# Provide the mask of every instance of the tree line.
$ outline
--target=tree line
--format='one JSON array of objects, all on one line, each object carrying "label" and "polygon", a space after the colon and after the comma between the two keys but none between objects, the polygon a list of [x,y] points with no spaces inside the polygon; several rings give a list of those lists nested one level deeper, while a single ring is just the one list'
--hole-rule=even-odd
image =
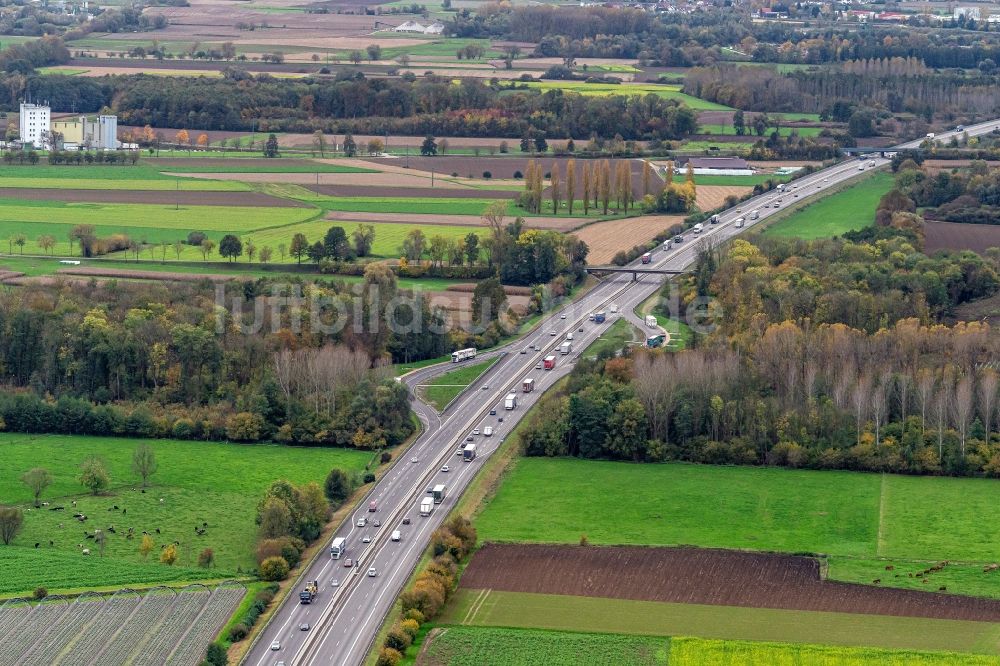
[{"label": "tree line", "polygon": [[[686,75],[684,87],[686,93],[715,102],[750,111],[816,112],[834,118],[836,103],[856,105],[858,100],[865,100],[865,104],[882,108],[892,113],[912,113],[929,122],[938,116],[955,114],[971,118],[988,115],[988,110],[1000,103],[1000,96],[990,76],[968,76],[952,73],[925,73],[922,67],[910,75],[898,75],[895,64],[881,62],[878,66],[853,66],[842,69],[826,68],[815,71],[797,71],[785,74],[769,68],[751,68],[728,65],[694,68]],[[905,60],[899,66],[907,67]]]},{"label": "tree line", "polygon": [[517,138],[538,131],[551,138],[594,136],[610,138],[618,134],[627,139],[680,139],[693,133],[697,126],[695,113],[683,104],[653,95],[585,96],[570,92],[549,93],[530,89],[511,92],[484,80],[464,79],[456,83],[449,77],[367,78],[359,73],[342,72],[332,79],[279,79],[268,76],[182,77],[152,77],[144,75],[119,75],[87,80],[67,76],[33,75],[13,80],[9,74],[0,88],[0,106],[13,110],[24,95],[49,100],[53,108],[75,108],[80,112],[95,112],[107,106],[118,115],[120,124],[168,128],[179,127],[201,130],[311,132],[381,134],[385,133],[448,136],[487,136]]}]

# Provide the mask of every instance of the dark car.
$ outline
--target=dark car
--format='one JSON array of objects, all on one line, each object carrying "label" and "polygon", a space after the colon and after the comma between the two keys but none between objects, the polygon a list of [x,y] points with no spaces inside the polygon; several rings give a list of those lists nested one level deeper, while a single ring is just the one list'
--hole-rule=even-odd
[{"label": "dark car", "polygon": [[496,415],[496,409],[491,409],[490,411],[490,415]]},{"label": "dark car", "polygon": [[402,522],[403,525],[407,525],[411,524],[411,519],[407,517],[403,519]]},{"label": "dark car", "polygon": [[683,237],[679,235],[678,235],[673,238],[673,242],[678,244],[683,242]]}]

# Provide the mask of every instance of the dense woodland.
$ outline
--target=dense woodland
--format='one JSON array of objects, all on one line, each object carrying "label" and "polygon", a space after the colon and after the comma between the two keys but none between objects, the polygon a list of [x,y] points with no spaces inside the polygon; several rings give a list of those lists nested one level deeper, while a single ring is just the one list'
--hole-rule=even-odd
[{"label": "dense woodland", "polygon": [[1000,93],[992,76],[968,76],[930,72],[916,59],[847,62],[839,68],[783,74],[769,68],[753,68],[725,65],[694,69],[686,75],[684,90],[689,94],[745,110],[822,113],[829,118],[846,121],[840,109],[844,104],[861,109],[861,104],[893,113],[911,113],[929,122],[937,116],[972,118],[993,117],[1000,106]]},{"label": "dense woodland", "polygon": [[932,258],[919,253],[920,236],[909,229],[877,226],[853,239],[802,241],[767,238],[734,241],[722,254],[704,251],[693,274],[682,282],[672,300],[669,285],[663,289],[664,302],[693,303],[698,295],[714,298],[722,311],[713,332],[696,338],[697,348],[681,353],[639,352],[633,357],[580,362],[564,392],[545,397],[546,406],[521,438],[527,454],[655,460],[677,459],[717,463],[767,464],[927,473],[1000,473],[1000,414],[997,409],[1000,374],[993,368],[1000,348],[1000,337],[985,324],[940,324],[957,304],[995,294],[1000,288],[997,263],[970,253],[940,253]]},{"label": "dense woodland", "polygon": [[[441,313],[431,310],[422,296],[398,290],[391,272],[373,268],[365,278],[369,288],[356,295],[344,284],[298,285],[303,307],[295,309],[295,285],[273,285],[264,281],[228,288],[224,312],[216,305],[219,295],[211,284],[139,285],[114,283],[25,288],[3,294],[0,305],[2,377],[6,390],[0,398],[0,413],[7,431],[63,432],[254,441],[260,439],[372,448],[398,443],[412,431],[406,390],[378,367],[395,357],[413,359],[441,356],[452,344]],[[402,325],[419,315],[425,325],[397,334],[371,313],[398,297],[403,304],[395,311]],[[332,326],[335,307],[348,319],[341,329]]]},{"label": "dense woodland", "polygon": [[450,136],[488,136],[518,138],[536,132],[551,138],[589,137],[671,140],[697,132],[696,113],[682,104],[653,95],[594,97],[559,91],[518,90],[511,92],[482,80],[464,79],[456,86],[451,77],[427,76],[412,79],[368,78],[359,73],[343,72],[333,79],[281,79],[231,70],[223,78],[132,75],[101,78],[7,75],[0,89],[0,106],[14,110],[23,95],[49,100],[53,108],[74,108],[81,112],[95,112],[107,106],[118,115],[120,124],[205,130],[263,131],[398,134]]},{"label": "dense woodland", "polygon": [[[1000,37],[994,32],[970,32],[966,24],[946,24],[928,29],[878,26],[860,31],[855,23],[815,26],[772,22],[752,23],[749,13],[730,6],[687,14],[680,13],[657,15],[631,8],[550,6],[544,5],[518,7],[498,3],[486,5],[476,12],[460,9],[447,28],[455,36],[492,38],[537,43],[536,56],[574,58],[584,57],[635,58],[654,66],[675,67],[710,65],[733,59],[734,53],[721,50],[727,46],[760,63],[822,64],[883,58],[920,58],[929,67],[937,69],[957,68],[990,70],[1000,63]],[[810,15],[819,8],[805,7]]]}]

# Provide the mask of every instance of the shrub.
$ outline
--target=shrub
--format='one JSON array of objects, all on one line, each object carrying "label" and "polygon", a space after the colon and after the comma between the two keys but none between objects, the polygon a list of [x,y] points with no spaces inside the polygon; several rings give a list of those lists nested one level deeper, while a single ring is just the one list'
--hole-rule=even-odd
[{"label": "shrub", "polygon": [[289,567],[288,562],[282,557],[276,556],[266,558],[260,565],[260,576],[263,580],[270,581],[277,581],[284,580],[287,576],[289,572]]},{"label": "shrub", "polygon": [[520,170],[516,170],[513,174],[513,178],[515,179],[519,179],[523,178],[523,174]]},{"label": "shrub", "polygon": [[179,418],[174,423],[171,430],[173,437],[179,439],[189,439],[193,438],[195,431],[195,425],[192,419],[186,418]]},{"label": "shrub", "polygon": [[34,591],[32,595],[34,599],[39,600],[43,599],[48,596],[47,588],[43,587],[37,587]]},{"label": "shrub", "polygon": [[375,482],[376,478],[374,473],[370,472],[366,472],[363,478],[363,482],[366,484]]},{"label": "shrub", "polygon": [[484,179],[488,179],[492,178],[492,173],[489,171],[485,171],[481,174]]},{"label": "shrub", "polygon": [[293,544],[289,542],[282,547],[281,551],[281,555],[287,562],[290,567],[296,567],[300,560],[301,551]]},{"label": "shrub", "polygon": [[398,625],[394,625],[389,631],[385,640],[385,647],[396,650],[401,653],[405,653],[407,649],[412,643],[412,637]]},{"label": "shrub", "polygon": [[388,464],[392,459],[392,454],[388,452],[382,452],[380,459],[380,464]]},{"label": "shrub", "polygon": [[226,666],[228,663],[228,658],[226,650],[219,643],[213,642],[208,647],[206,654],[206,661],[214,666]]},{"label": "shrub", "polygon": [[415,638],[419,630],[419,625],[417,621],[413,619],[403,619],[400,624],[400,628],[409,635],[411,639]]},{"label": "shrub", "polygon": [[198,566],[202,568],[210,568],[214,563],[214,551],[210,548],[206,548],[198,555]]},{"label": "shrub", "polygon": [[250,629],[242,622],[231,627],[228,633],[228,639],[232,642],[237,642],[244,639],[245,637],[249,635]]},{"label": "shrub", "polygon": [[376,666],[397,666],[402,659],[402,654],[395,649],[383,647],[380,651],[379,655],[376,661]]},{"label": "shrub", "polygon": [[205,233],[198,231],[193,231],[188,234],[186,243],[189,245],[196,246],[201,246],[202,242],[207,239],[207,235]]},{"label": "shrub", "polygon": [[418,625],[422,625],[426,620],[425,615],[415,608],[411,608],[404,613],[403,616],[405,620],[412,620],[418,623]]},{"label": "shrub", "polygon": [[258,441],[261,437],[262,431],[264,427],[264,418],[260,415],[247,412],[240,412],[229,417],[226,422],[226,434],[227,438],[233,441],[244,442]]}]

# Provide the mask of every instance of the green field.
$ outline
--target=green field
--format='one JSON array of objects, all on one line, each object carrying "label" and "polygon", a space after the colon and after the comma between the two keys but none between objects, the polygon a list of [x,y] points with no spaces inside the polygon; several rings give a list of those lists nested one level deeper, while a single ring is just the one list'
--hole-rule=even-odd
[{"label": "green field", "polygon": [[688,637],[652,637],[626,634],[594,633],[454,625],[440,628],[424,649],[421,662],[447,666],[476,666],[487,663],[499,666],[538,664],[557,666],[603,666],[610,664],[625,666],[649,666],[659,664],[678,666],[743,666],[821,664],[832,666],[861,666],[869,663],[884,666],[996,666],[1000,661],[992,656],[957,653],[766,642],[728,641]]},{"label": "green field", "polygon": [[1000,625],[992,623],[906,617],[693,604],[639,601],[592,597],[537,594],[460,588],[438,621],[444,624],[534,628],[548,630],[622,633],[655,636],[690,635],[715,639],[753,641],[797,642],[817,644],[915,650],[937,650],[1000,655]]},{"label": "green field", "polygon": [[780,182],[786,182],[790,179],[790,175],[762,174],[757,174],[749,176],[709,175],[695,175],[695,181],[696,185],[716,186],[743,186],[752,187],[755,185],[764,183],[769,180]]},{"label": "green field", "polygon": [[[768,551],[821,553],[829,556],[829,578],[868,582],[880,577],[883,585],[917,586],[905,574],[926,568],[930,563],[947,560],[957,563],[929,576],[929,584],[946,585],[949,592],[1000,598],[1000,573],[983,574],[982,565],[995,561],[996,524],[1000,524],[1000,482],[990,479],[911,477],[832,471],[813,471],[758,467],[719,467],[682,464],[648,465],[569,459],[521,458],[476,523],[482,541],[578,543],[581,532],[594,544],[687,545]],[[607,511],[591,499],[606,494],[609,488],[629,488],[629,501],[616,504],[615,511]],[[884,570],[887,564],[894,564],[900,579]]]},{"label": "green field", "polygon": [[[286,479],[294,483],[321,482],[333,466],[359,472],[370,459],[370,454],[354,450],[235,444],[193,441],[3,434],[0,438],[0,452],[5,464],[0,467],[0,501],[25,507],[25,527],[13,545],[0,548],[4,576],[0,576],[0,594],[24,592],[42,584],[52,591],[96,586],[157,583],[202,577],[225,578],[254,567],[254,507],[261,493],[273,480]],[[91,497],[78,482],[79,463],[90,454],[105,459],[113,483],[108,496]],[[21,473],[35,466],[45,466],[55,479],[41,499],[67,507],[64,511],[30,508],[31,493],[19,480]],[[142,493],[131,467],[131,454],[141,441],[153,445],[159,467],[147,492]],[[177,569],[158,564],[160,545],[180,541]],[[215,551],[216,568],[185,573],[179,569],[194,567],[199,552],[208,546]],[[100,559],[93,541],[84,538],[85,531],[113,527],[117,533],[108,533],[105,555]],[[142,531],[151,532],[157,545],[146,564],[138,551]],[[196,537],[194,528],[208,522],[207,534]],[[89,517],[83,525],[72,517],[77,510]],[[91,557],[80,556],[80,543],[92,549]],[[129,541],[124,534],[132,526],[138,538]],[[128,512],[108,510],[115,505]]]},{"label": "green field", "polygon": [[[824,128],[818,127],[780,127],[778,131],[780,136],[790,136],[793,132],[802,137],[818,137]],[[730,124],[725,125],[719,124],[707,124],[699,123],[700,132],[706,134],[736,136],[735,128]],[[765,133],[765,137],[756,137],[756,134],[753,138],[765,138],[773,133],[773,127],[769,127]]]},{"label": "green field", "polygon": [[544,91],[551,90],[571,91],[582,95],[601,96],[621,95],[626,96],[654,94],[665,99],[673,99],[683,102],[693,109],[700,110],[731,110],[729,107],[694,97],[681,92],[681,85],[647,84],[626,84],[590,83],[579,81],[541,81],[527,83],[528,87]]},{"label": "green field", "polygon": [[879,198],[892,188],[893,180],[891,174],[879,172],[835,194],[823,198],[800,209],[791,211],[787,216],[768,226],[764,233],[776,236],[810,239],[831,237],[872,225]]},{"label": "green field", "polygon": [[440,412],[460,393],[473,383],[500,359],[498,357],[468,365],[463,365],[457,369],[434,378],[423,389],[423,398]]},{"label": "green field", "polygon": [[279,173],[283,174],[308,173],[379,173],[377,170],[319,162],[307,162],[300,160],[292,160],[286,161],[278,160],[265,165],[257,163],[241,165],[238,160],[233,160],[232,164],[224,165],[215,164],[203,166],[197,165],[174,166],[170,165],[159,165],[160,170],[166,173],[211,173],[215,174],[238,173]]},{"label": "green field", "polygon": [[451,666],[480,666],[487,663],[496,666],[539,664],[550,666],[606,666],[610,664],[621,666],[667,664],[670,647],[670,639],[616,634],[594,634],[486,627],[449,626],[442,629],[427,646],[424,657],[429,663]]},{"label": "green field", "polygon": [[[264,207],[170,205],[101,203],[82,203],[55,201],[28,201],[13,199],[0,199],[0,238],[19,232],[33,238],[40,233],[53,233],[60,241],[73,225],[89,224],[115,232],[127,229],[148,229],[152,231],[182,231],[192,230],[231,232],[294,224],[315,216],[316,210],[307,208]],[[50,225],[65,225],[63,231]],[[171,238],[178,238],[178,233],[172,233]],[[42,226],[30,229],[33,224]]]},{"label": "green field", "polygon": [[603,353],[614,354],[623,349],[631,342],[636,340],[633,326],[622,316],[609,327],[592,343],[584,351],[589,356],[596,356]]}]

